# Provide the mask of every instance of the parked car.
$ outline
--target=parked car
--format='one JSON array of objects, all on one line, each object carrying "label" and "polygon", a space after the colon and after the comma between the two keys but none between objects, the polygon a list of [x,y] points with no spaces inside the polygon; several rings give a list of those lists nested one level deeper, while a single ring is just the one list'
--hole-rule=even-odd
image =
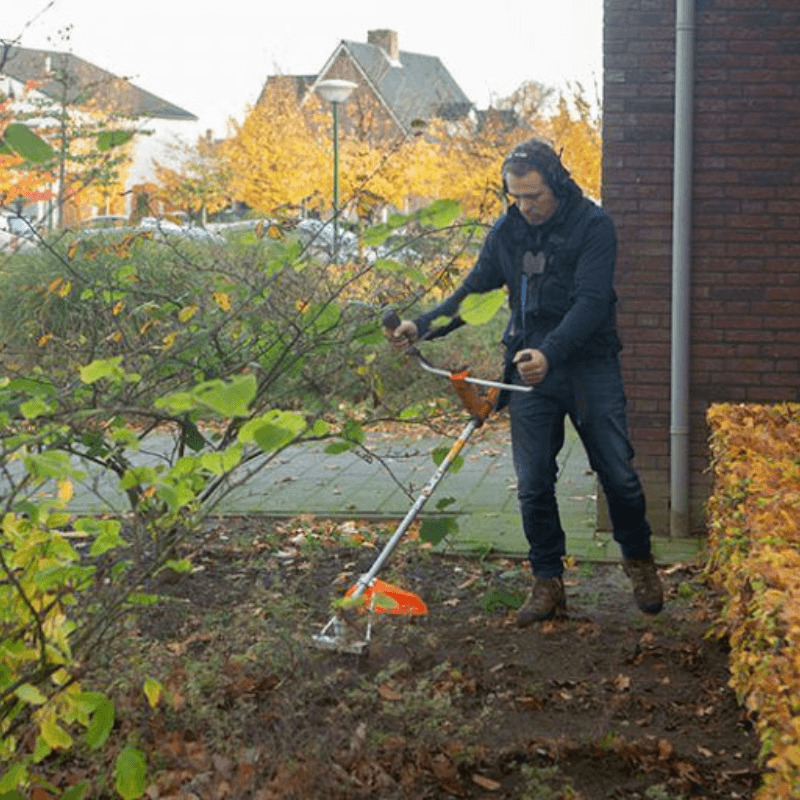
[{"label": "parked car", "polygon": [[40,227],[36,221],[25,216],[17,214],[1,213],[0,218],[0,252],[16,252],[33,248],[39,243],[37,231]]},{"label": "parked car", "polygon": [[224,241],[222,237],[218,234],[201,227],[196,227],[190,224],[179,225],[171,220],[153,217],[143,217],[139,224],[138,229],[143,230],[156,230],[162,234],[169,236],[176,236],[200,241],[215,242],[220,243]]},{"label": "parked car", "polygon": [[[304,244],[312,248],[318,248],[328,255],[333,257],[334,249],[334,228],[332,222],[326,222],[316,219],[306,219],[299,222],[296,229],[300,239]],[[338,251],[340,256],[351,257],[357,254],[359,249],[358,237],[352,232],[339,227],[338,232]]]}]

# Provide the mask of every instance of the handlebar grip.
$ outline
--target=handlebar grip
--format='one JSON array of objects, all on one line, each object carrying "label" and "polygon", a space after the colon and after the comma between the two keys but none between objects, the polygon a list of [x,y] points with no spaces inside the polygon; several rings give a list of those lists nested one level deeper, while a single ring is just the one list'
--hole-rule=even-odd
[{"label": "handlebar grip", "polygon": [[395,330],[401,325],[401,320],[398,314],[393,308],[389,308],[382,316],[382,323],[384,327],[391,331]]}]

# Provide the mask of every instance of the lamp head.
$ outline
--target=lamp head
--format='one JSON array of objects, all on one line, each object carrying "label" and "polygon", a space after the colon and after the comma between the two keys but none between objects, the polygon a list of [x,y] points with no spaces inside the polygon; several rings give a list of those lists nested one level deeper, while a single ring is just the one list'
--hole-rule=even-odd
[{"label": "lamp head", "polygon": [[325,100],[332,103],[338,103],[345,102],[353,91],[357,88],[357,84],[351,81],[339,79],[329,79],[318,82],[313,88]]}]

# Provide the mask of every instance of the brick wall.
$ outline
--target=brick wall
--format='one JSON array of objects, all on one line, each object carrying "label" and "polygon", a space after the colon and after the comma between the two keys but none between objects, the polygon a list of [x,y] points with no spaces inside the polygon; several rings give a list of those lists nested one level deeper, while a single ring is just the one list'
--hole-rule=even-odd
[{"label": "brick wall", "polygon": [[[696,0],[696,31],[690,375],[692,527],[701,532],[709,482],[704,412],[711,401],[776,402],[800,399],[800,14],[797,0]],[[619,242],[617,283],[630,430],[656,533],[665,536],[669,529],[671,227],[675,24],[675,0],[605,0],[604,158],[603,203],[617,223]]]}]

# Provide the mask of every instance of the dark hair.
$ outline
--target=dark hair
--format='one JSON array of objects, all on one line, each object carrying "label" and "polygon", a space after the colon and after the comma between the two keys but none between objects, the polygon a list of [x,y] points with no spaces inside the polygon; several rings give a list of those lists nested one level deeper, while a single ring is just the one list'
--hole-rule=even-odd
[{"label": "dark hair", "polygon": [[540,173],[556,197],[562,199],[571,196],[580,196],[583,192],[571,177],[569,172],[564,166],[558,153],[546,142],[537,138],[532,138],[516,146],[503,162],[502,173],[504,191],[507,191],[506,177],[509,173],[516,176],[521,177],[534,170]]}]

